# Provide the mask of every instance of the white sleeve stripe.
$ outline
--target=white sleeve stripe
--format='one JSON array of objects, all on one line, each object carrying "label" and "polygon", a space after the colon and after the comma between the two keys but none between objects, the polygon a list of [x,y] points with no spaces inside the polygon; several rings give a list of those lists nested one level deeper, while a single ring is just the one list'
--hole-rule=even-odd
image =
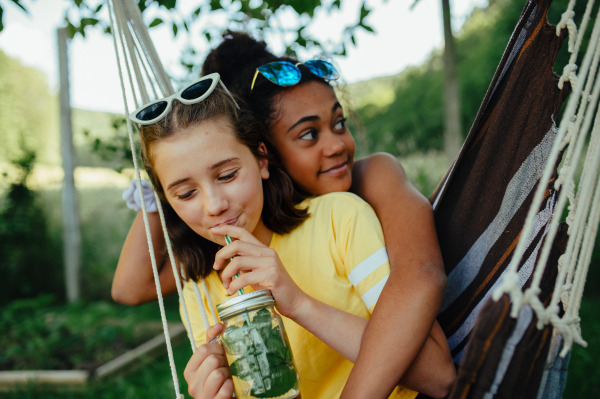
[{"label": "white sleeve stripe", "polygon": [[375,305],[388,279],[389,275],[387,275],[364,294],[361,298],[364,303],[368,309]]},{"label": "white sleeve stripe", "polygon": [[361,282],[370,274],[378,268],[383,264],[389,260],[385,246],[371,255],[352,270],[348,277],[349,280],[354,287],[355,287]]}]

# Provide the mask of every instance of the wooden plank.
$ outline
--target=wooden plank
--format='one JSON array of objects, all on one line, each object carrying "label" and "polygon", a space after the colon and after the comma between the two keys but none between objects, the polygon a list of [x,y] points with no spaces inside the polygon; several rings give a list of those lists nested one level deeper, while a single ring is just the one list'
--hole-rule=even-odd
[{"label": "wooden plank", "polygon": [[[151,357],[163,352],[166,348],[164,334],[161,334],[132,350],[127,352],[120,356],[97,368],[94,374],[94,378],[101,379],[108,377],[127,368],[144,356],[149,356]],[[169,333],[172,341],[176,340],[184,336],[186,331],[183,324],[177,324],[169,328]]]},{"label": "wooden plank", "polygon": [[[145,357],[153,357],[165,351],[166,347],[164,334],[160,334],[152,339],[97,368],[94,373],[84,370],[38,370],[16,371],[0,371],[0,391],[6,391],[14,388],[20,385],[26,385],[32,383],[44,385],[65,386],[81,386],[87,383],[90,378],[99,379],[103,379],[133,368]],[[178,341],[187,335],[185,328],[180,322],[168,328],[172,343]]]},{"label": "wooden plank", "polygon": [[13,388],[20,385],[26,385],[30,383],[53,385],[84,385],[88,380],[90,375],[89,371],[85,370],[30,370],[26,371],[0,371],[0,390],[5,390]]}]

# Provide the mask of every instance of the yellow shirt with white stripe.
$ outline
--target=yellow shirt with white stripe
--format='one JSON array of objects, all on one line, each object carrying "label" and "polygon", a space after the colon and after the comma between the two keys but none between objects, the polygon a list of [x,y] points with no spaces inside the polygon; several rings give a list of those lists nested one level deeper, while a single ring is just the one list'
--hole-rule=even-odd
[{"label": "yellow shirt with white stripe", "polygon": [[[310,217],[291,233],[284,235],[273,234],[270,247],[276,250],[284,266],[292,278],[305,293],[331,306],[368,319],[387,280],[390,270],[383,234],[380,223],[371,207],[359,197],[349,193],[333,193],[307,200],[301,205],[308,206]],[[285,326],[300,376],[302,397],[313,399],[329,399],[339,397],[352,368],[353,364],[302,327],[283,316]],[[195,297],[192,282],[187,282],[184,288],[184,295],[190,318],[194,337],[198,345],[205,343],[205,330]],[[218,275],[213,272],[205,280],[212,304],[215,305],[229,299]],[[418,392],[396,387],[390,398],[415,398]],[[211,310],[203,292],[202,304],[210,318]]]}]

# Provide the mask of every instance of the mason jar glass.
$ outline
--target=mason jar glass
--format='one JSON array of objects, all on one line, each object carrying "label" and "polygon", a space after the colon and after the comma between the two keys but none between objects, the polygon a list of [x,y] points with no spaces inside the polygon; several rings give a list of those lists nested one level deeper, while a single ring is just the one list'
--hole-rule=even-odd
[{"label": "mason jar glass", "polygon": [[238,296],[217,305],[219,317],[225,326],[220,338],[225,350],[227,359],[230,367],[236,395],[238,399],[248,399],[259,398],[270,399],[274,398],[281,399],[296,398],[300,393],[300,382],[298,373],[295,366],[291,349],[281,317],[274,309],[275,302],[269,290],[261,290]]}]

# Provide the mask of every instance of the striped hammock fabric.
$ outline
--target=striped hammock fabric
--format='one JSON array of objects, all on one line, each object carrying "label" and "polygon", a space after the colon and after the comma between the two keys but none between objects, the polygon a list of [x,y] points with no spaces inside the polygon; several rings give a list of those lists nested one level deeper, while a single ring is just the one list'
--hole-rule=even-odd
[{"label": "striped hammock fabric", "polygon": [[[489,362],[490,374],[479,388],[481,394],[469,397],[484,397],[485,392],[525,382],[506,374],[501,387],[494,387],[494,376],[507,341],[516,347],[512,363],[526,351],[531,360],[534,355],[545,362],[551,335],[551,326],[541,331],[535,328],[535,313],[522,310],[523,317],[509,318],[510,306],[508,296],[495,303],[488,303],[510,262],[538,184],[547,186],[544,203],[537,215],[532,233],[527,238],[527,249],[519,268],[519,285],[524,289],[529,286],[542,240],[548,229],[557,198],[553,183],[556,175],[550,181],[540,182],[557,130],[554,121],[571,88],[567,82],[561,91],[558,87],[559,77],[552,72],[552,67],[567,33],[565,29],[559,37],[555,27],[547,23],[546,16],[551,0],[529,0],[526,5],[497,70],[473,125],[457,159],[430,199],[434,209],[435,221],[448,279],[448,285],[438,319],[447,336],[455,363],[460,365],[459,378],[452,397],[466,397],[459,394],[472,379],[472,373],[483,370]],[[560,226],[541,285],[540,299],[545,304],[550,300],[556,279],[558,258],[564,252],[567,240],[566,226]],[[527,380],[538,384],[541,377],[529,370]],[[520,395],[527,391],[522,384],[518,397],[536,397]],[[518,367],[507,367],[511,376]],[[532,342],[537,349],[530,353]],[[522,348],[526,341],[530,347]]]}]

